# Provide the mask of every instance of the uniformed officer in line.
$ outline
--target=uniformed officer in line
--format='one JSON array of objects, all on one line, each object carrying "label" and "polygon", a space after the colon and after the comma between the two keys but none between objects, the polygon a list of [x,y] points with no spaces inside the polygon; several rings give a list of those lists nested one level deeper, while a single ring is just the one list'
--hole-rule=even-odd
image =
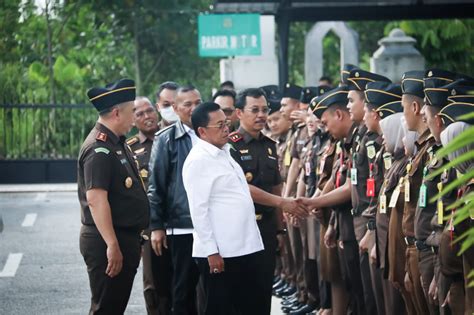
[{"label": "uniformed officer in line", "polygon": [[[424,166],[429,158],[428,149],[434,145],[435,141],[422,117],[421,111],[423,107],[424,103],[422,96],[423,86],[420,81],[423,81],[424,76],[414,72],[408,72],[403,75],[402,89],[403,93],[402,98],[402,103],[404,110],[404,116],[409,130],[416,131],[419,137],[416,142],[416,153],[406,166],[406,175],[403,180],[404,194],[404,208],[402,229],[407,246],[406,255],[406,264],[405,287],[412,295],[414,305],[417,313],[427,314],[429,311],[428,303],[423,291],[422,283],[420,282],[419,253],[415,245],[415,233],[414,228],[415,214],[418,201],[420,187],[422,183],[423,171]],[[411,88],[406,88],[405,84],[412,84]],[[409,76],[412,80],[405,80]]]},{"label": "uniformed officer in line", "polygon": [[175,102],[176,95],[179,85],[175,82],[171,81],[167,81],[160,84],[156,93],[156,107],[159,113],[161,118],[159,122],[159,128],[160,130],[174,123],[179,119],[178,115],[174,112],[173,106]]},{"label": "uniformed officer in line", "polygon": [[[423,183],[420,189],[420,194],[415,221],[415,229],[416,245],[420,253],[420,264],[428,259],[421,260],[421,256],[432,257],[434,275],[431,282],[429,294],[430,298],[438,302],[439,310],[441,314],[451,313],[458,314],[464,313],[464,308],[463,279],[462,258],[456,254],[460,250],[458,243],[453,247],[450,241],[451,235],[449,227],[443,232],[445,225],[446,208],[456,200],[456,192],[452,191],[436,201],[430,200],[451,182],[456,179],[456,173],[454,168],[444,168],[448,162],[447,158],[438,158],[434,155],[441,147],[441,133],[446,127],[442,118],[438,114],[444,107],[449,106],[451,102],[448,98],[452,96],[456,102],[464,102],[463,95],[466,90],[473,90],[472,83],[462,79],[446,85],[446,79],[450,77],[456,78],[456,74],[434,69],[426,72],[432,76],[425,76],[424,81],[425,103],[422,113],[432,134],[436,140],[436,144],[430,149],[432,156],[429,163],[425,165]],[[439,169],[443,170],[442,174],[434,177],[428,176]],[[444,247],[442,253],[438,255],[442,239]],[[444,303],[450,290],[450,303]],[[425,263],[425,269],[431,265]],[[444,79],[438,79],[440,75]],[[473,97],[467,95],[468,99]]]},{"label": "uniformed officer in line", "polygon": [[[149,241],[146,241],[143,245],[142,264],[143,262],[143,287],[146,306],[148,314],[169,314],[170,310],[170,277],[171,273],[168,252],[161,256],[157,256],[154,252]],[[138,164],[138,169],[146,188],[148,185],[148,167],[153,141],[155,134],[159,129],[157,112],[148,98],[137,96],[134,105],[134,125],[138,129],[138,133],[125,141],[130,147]],[[150,237],[150,232],[147,230],[144,234]]]},{"label": "uniformed officer in line", "polygon": [[212,100],[220,106],[227,118],[231,123],[230,132],[234,131],[238,126],[238,119],[235,112],[235,100],[236,94],[234,90],[226,89],[219,90],[212,96]]},{"label": "uniformed officer in line", "polygon": [[132,152],[125,142],[125,136],[133,126],[133,103],[135,99],[135,83],[131,80],[123,79],[103,87],[92,88],[88,92],[89,99],[99,113],[98,121],[85,140],[80,151],[78,161],[78,193],[81,209],[80,251],[87,266],[92,297],[89,314],[123,314],[126,308],[141,255],[141,232],[147,227],[149,220],[149,208],[143,182],[138,172]]},{"label": "uniformed officer in line", "polygon": [[[300,282],[298,286],[298,301],[293,304],[290,314],[305,314],[312,311],[320,307],[321,301],[319,289],[318,270],[316,255],[317,248],[319,245],[319,223],[313,215],[303,220],[298,220],[297,225],[300,231],[301,245],[300,259],[302,264],[301,273],[302,271],[303,285]],[[319,151],[321,142],[321,133],[319,129],[319,119],[312,114],[312,112],[307,112],[307,116],[304,129],[299,129],[301,133],[295,140],[292,152],[292,165],[297,163],[297,166],[290,170],[299,172],[297,179],[297,197],[307,197],[306,192],[306,180],[311,174],[312,169],[310,159],[312,150]],[[323,94],[329,90],[329,86],[320,86],[318,87],[307,87],[303,88],[300,98],[300,109],[308,111],[309,104],[314,98]],[[309,133],[308,120],[310,120],[314,129],[312,133]],[[314,195],[314,188],[310,195]],[[304,146],[300,145],[304,140]],[[312,259],[309,259],[310,251]]]},{"label": "uniformed officer in line", "polygon": [[[295,182],[296,178],[295,170],[293,171],[294,175],[290,176],[291,171],[292,153],[296,141],[295,139],[300,133],[300,128],[297,127],[303,122],[298,118],[297,119],[298,113],[301,112],[300,107],[300,99],[302,88],[299,86],[287,83],[282,92],[281,108],[280,110],[285,118],[293,122],[292,133],[288,141],[285,152],[283,154],[283,164],[288,170],[288,175],[285,182],[284,189],[282,193],[284,197],[294,197],[296,193],[296,186],[288,187],[288,182]],[[292,257],[294,263],[294,267],[291,271],[295,284],[291,283],[284,286],[277,290],[275,294],[280,297],[292,295],[296,293],[296,283],[302,283],[302,265],[301,261],[296,261],[296,257],[300,257],[301,247],[301,242],[299,241],[299,231],[291,223],[291,218],[286,217],[287,225],[287,233],[290,245],[288,252]],[[295,163],[293,167],[294,168],[298,165]]]},{"label": "uniformed officer in line", "polygon": [[[374,233],[370,232],[369,228],[373,229],[375,226],[375,213],[374,208],[371,204],[374,200],[373,193],[370,195],[367,193],[370,173],[370,162],[381,148],[381,141],[377,141],[379,135],[374,132],[368,131],[363,121],[364,113],[364,104],[365,98],[364,93],[368,83],[377,81],[382,82],[391,82],[386,77],[359,69],[352,69],[347,79],[347,84],[349,88],[348,101],[348,106],[351,119],[359,126],[355,139],[355,146],[350,153],[352,157],[351,174],[351,198],[353,207],[352,212],[356,237],[359,245],[364,237],[369,238],[369,243],[373,241]],[[360,246],[360,267],[362,274],[362,278],[364,289],[365,301],[367,314],[383,313],[385,308],[382,286],[382,277],[379,270],[369,263],[369,258],[366,245]]]},{"label": "uniformed officer in line", "polygon": [[269,108],[264,90],[252,88],[243,91],[238,94],[236,100],[237,115],[240,121],[240,126],[237,131],[229,135],[229,143],[231,147],[231,156],[241,165],[250,188],[251,194],[255,204],[257,222],[263,239],[265,249],[259,262],[260,276],[259,282],[266,298],[260,305],[256,305],[255,314],[270,314],[272,289],[277,243],[277,234],[284,233],[281,210],[302,217],[308,214],[305,207],[295,200],[281,197],[281,179],[278,167],[278,160],[275,142],[260,132],[265,126]]},{"label": "uniformed officer in line", "polygon": [[[440,135],[442,145],[445,146],[452,142],[454,138],[474,125],[474,119],[461,117],[473,113],[474,105],[474,89],[471,89],[462,94],[464,99],[461,103],[456,98],[449,98],[456,101],[440,110],[439,114],[442,118],[444,124],[449,126]],[[474,288],[468,284],[472,281],[469,276],[474,267],[474,247],[470,246],[462,255],[463,261],[465,303],[464,310],[465,314],[470,314],[474,313]],[[474,161],[472,159],[456,164],[456,171],[459,179],[464,177],[464,185],[457,190],[457,199],[465,197],[474,190],[474,179],[470,179],[465,176],[473,167]],[[451,247],[453,238],[463,234],[469,230],[474,228],[474,216],[471,211],[469,216],[456,225],[453,224],[452,219],[446,224],[452,236],[447,246]],[[447,155],[451,162],[461,155],[474,150],[472,143]],[[466,206],[466,203],[462,203],[459,208]],[[442,254],[443,246],[440,246],[440,254]],[[450,296],[453,292],[453,286],[450,289]],[[454,306],[455,300],[449,304]]]},{"label": "uniformed officer in line", "polygon": [[[354,147],[357,130],[357,124],[352,121],[347,107],[348,97],[348,88],[343,86],[329,91],[316,99],[316,105],[313,112],[319,117],[329,133],[336,139],[342,140],[344,146],[338,148],[336,154],[336,160],[331,177],[333,190],[326,190],[317,197],[305,200],[305,204],[311,209],[315,209],[317,214],[325,208],[330,208],[334,209],[325,237],[325,243],[330,247],[335,245],[337,237],[340,262],[342,267],[346,290],[348,291],[348,300],[338,301],[333,296],[333,312],[336,305],[345,312],[347,307],[355,314],[365,314],[364,292],[362,283],[359,260],[359,251],[354,230],[354,225],[351,210],[351,195],[350,186],[346,183],[350,181],[348,173],[351,163],[350,149]],[[343,293],[338,295],[342,297]]]},{"label": "uniformed officer in line", "polygon": [[[285,117],[280,111],[281,105],[281,93],[277,85],[267,85],[260,88],[266,93],[269,108],[269,112],[267,120],[268,136],[276,141],[276,146],[278,158],[278,164],[283,185],[283,190],[289,168],[283,164],[283,156],[292,134],[292,122]],[[295,280],[292,276],[293,264],[292,256],[289,252],[290,248],[288,236],[286,233],[280,233],[278,237],[280,242],[276,260],[275,276],[273,286],[273,292],[281,288],[290,284],[295,285]],[[286,222],[283,222],[283,228],[286,228]]]},{"label": "uniformed officer in line", "polygon": [[[388,279],[388,264],[386,260],[388,244],[388,230],[390,213],[387,209],[387,204],[385,192],[382,187],[384,182],[384,175],[390,168],[392,160],[391,153],[386,151],[383,145],[381,122],[388,118],[392,115],[398,113],[398,120],[402,114],[401,98],[402,93],[400,85],[386,82],[371,82],[366,85],[365,95],[364,122],[369,132],[373,132],[379,135],[374,141],[382,147],[373,158],[369,157],[369,176],[367,180],[367,196],[371,196],[369,207],[366,212],[369,217],[368,229],[369,231],[361,242],[362,246],[368,246],[362,244],[366,240],[374,245],[368,249],[371,259],[371,263],[376,265],[382,276],[382,285],[384,300],[385,314],[402,314],[405,310],[404,302],[400,293],[392,284]],[[367,151],[370,151],[371,143],[366,143]],[[375,224],[373,222],[375,213]],[[368,237],[373,239],[369,241]]]}]

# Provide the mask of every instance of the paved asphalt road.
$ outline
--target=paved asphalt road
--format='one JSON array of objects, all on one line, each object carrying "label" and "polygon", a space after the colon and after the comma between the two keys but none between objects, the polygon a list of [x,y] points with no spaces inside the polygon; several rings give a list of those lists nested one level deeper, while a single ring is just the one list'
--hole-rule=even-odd
[{"label": "paved asphalt road", "polygon": [[[80,213],[76,192],[8,192],[0,194],[0,209],[5,225],[3,233],[0,233],[0,314],[87,314],[90,296],[86,268],[79,250],[79,243]],[[125,314],[146,314],[142,292],[142,274],[140,269],[136,277],[131,297]],[[274,298],[272,314],[282,314],[278,308],[279,301]]]}]

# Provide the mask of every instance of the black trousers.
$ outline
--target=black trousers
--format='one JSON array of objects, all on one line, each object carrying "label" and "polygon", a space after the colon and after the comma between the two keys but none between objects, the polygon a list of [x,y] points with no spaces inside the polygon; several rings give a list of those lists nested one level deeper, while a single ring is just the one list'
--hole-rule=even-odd
[{"label": "black trousers", "polygon": [[123,314],[126,308],[130,295],[135,275],[140,261],[141,249],[139,232],[117,229],[115,231],[123,257],[123,266],[121,272],[116,276],[111,278],[105,274],[108,261],[106,255],[107,246],[100,234],[95,226],[86,226],[82,225],[80,233],[80,251],[87,266],[92,297],[89,314]]},{"label": "black trousers", "polygon": [[357,241],[343,241],[343,249],[339,249],[340,257],[346,286],[349,293],[349,307],[351,311],[350,314],[366,314],[364,290],[362,282],[360,264],[359,247]]},{"label": "black trousers", "polygon": [[257,262],[261,257],[262,252],[242,256],[230,258],[224,258],[225,271],[220,273],[210,273],[210,269],[207,258],[197,258],[196,261],[200,272],[205,294],[204,311],[204,315],[240,314],[243,315],[261,315],[259,307],[262,303],[264,296],[262,295],[263,291],[259,288]]},{"label": "black trousers", "polygon": [[[171,308],[171,276],[172,272],[170,258],[169,249],[164,248],[161,256],[156,255],[151,246],[151,242],[148,241],[143,244],[143,253],[142,257],[143,271],[143,290],[147,312],[150,315],[166,315],[170,314]],[[146,235],[150,236],[150,231],[146,231]]]},{"label": "black trousers", "polygon": [[199,272],[196,264],[192,256],[193,237],[192,234],[187,234],[183,235],[167,235],[167,242],[170,253],[172,266],[173,270],[172,275],[172,315],[190,315],[197,314],[196,295],[196,290],[199,277]]}]

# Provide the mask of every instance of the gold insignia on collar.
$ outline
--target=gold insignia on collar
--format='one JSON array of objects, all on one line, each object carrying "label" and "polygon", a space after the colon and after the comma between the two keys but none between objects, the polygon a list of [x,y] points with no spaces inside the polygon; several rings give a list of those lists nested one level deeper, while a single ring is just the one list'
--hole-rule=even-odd
[{"label": "gold insignia on collar", "polygon": [[133,183],[132,179],[130,178],[132,177],[127,177],[125,180],[125,187],[127,188],[131,188]]},{"label": "gold insignia on collar", "polygon": [[456,95],[456,91],[454,88],[451,92],[451,95],[454,96]]},{"label": "gold insignia on collar", "polygon": [[143,178],[147,178],[148,176],[148,171],[146,169],[142,169],[140,172],[140,176]]},{"label": "gold insignia on collar", "polygon": [[242,149],[238,151],[242,154],[247,154],[249,150],[247,149]]},{"label": "gold insignia on collar", "polygon": [[271,154],[273,153],[271,148],[268,148],[268,151],[269,155],[273,155]]},{"label": "gold insignia on collar", "polygon": [[252,173],[251,172],[247,172],[246,174],[245,172],[245,177],[248,183],[250,183],[252,181],[253,177]]},{"label": "gold insignia on collar", "polygon": [[431,71],[428,72],[428,77],[432,77],[433,76],[433,72]]}]

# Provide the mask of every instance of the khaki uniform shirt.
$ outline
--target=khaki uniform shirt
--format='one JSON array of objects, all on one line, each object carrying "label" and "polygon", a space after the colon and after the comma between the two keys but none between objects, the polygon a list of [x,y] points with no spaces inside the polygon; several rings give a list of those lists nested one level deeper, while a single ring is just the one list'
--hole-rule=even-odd
[{"label": "khaki uniform shirt", "polygon": [[153,141],[151,140],[141,133],[138,134],[126,140],[126,142],[130,147],[138,164],[138,168],[140,175],[142,178],[146,188],[148,185],[148,178],[149,168],[148,164],[149,164],[150,157]]}]

